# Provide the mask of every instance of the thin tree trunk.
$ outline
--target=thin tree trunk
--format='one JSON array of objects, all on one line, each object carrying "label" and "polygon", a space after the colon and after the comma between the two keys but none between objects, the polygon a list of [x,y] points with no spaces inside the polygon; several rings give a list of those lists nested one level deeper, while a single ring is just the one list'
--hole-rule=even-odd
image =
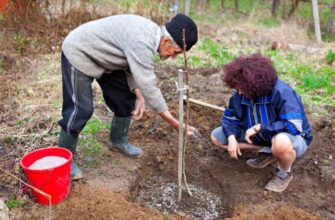
[{"label": "thin tree trunk", "polygon": [[191,0],[185,0],[184,10],[184,14],[188,16],[190,12],[191,2]]},{"label": "thin tree trunk", "polygon": [[312,0],[313,14],[315,30],[316,39],[320,44],[321,40],[321,36],[320,23],[318,7],[318,1],[316,0]]},{"label": "thin tree trunk", "polygon": [[271,13],[272,11],[272,16],[276,16],[276,14],[278,7],[280,3],[280,0],[273,0],[272,5],[272,9]]},{"label": "thin tree trunk", "polygon": [[327,26],[328,31],[333,32],[335,31],[335,25],[334,21],[335,11],[335,0],[334,0],[331,7],[330,14],[328,19]]},{"label": "thin tree trunk", "polygon": [[293,0],[292,3],[291,8],[288,14],[288,18],[291,18],[295,12],[299,5],[300,0]]},{"label": "thin tree trunk", "polygon": [[63,15],[65,14],[65,10],[66,0],[62,0],[62,10],[61,8],[62,12],[62,16]]},{"label": "thin tree trunk", "polygon": [[235,3],[235,10],[238,11],[239,11],[239,0],[235,0],[234,5]]},{"label": "thin tree trunk", "polygon": [[221,8],[224,9],[224,6],[225,0],[221,0]]}]

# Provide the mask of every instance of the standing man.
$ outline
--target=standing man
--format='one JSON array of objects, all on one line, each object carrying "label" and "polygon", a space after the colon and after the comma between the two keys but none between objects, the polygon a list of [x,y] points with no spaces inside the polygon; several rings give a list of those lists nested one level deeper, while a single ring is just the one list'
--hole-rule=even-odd
[{"label": "standing man", "polygon": [[[140,157],[143,153],[142,149],[128,142],[128,131],[132,115],[134,119],[140,119],[144,113],[146,103],[174,128],[178,129],[179,123],[170,113],[160,90],[157,86],[153,58],[157,52],[161,59],[174,58],[182,52],[183,45],[182,32],[185,28],[185,40],[187,52],[197,41],[197,25],[188,17],[178,13],[172,20],[161,27],[146,18],[135,15],[115,15],[86,23],[73,30],[65,39],[62,46],[62,55],[61,59],[62,69],[63,97],[62,118],[59,122],[61,129],[58,146],[69,149],[75,155],[79,134],[93,113],[93,99],[91,83],[96,79],[102,90],[105,101],[110,110],[114,112],[109,139],[109,149],[118,150],[131,157]],[[82,178],[82,173],[74,161],[71,165],[71,176],[73,180]],[[192,135],[196,128],[188,127],[187,135]]]}]

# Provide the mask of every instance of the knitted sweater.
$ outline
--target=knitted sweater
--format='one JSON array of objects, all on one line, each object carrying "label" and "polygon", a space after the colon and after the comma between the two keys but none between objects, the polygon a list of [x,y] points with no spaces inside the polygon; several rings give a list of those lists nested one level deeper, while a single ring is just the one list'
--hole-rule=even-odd
[{"label": "knitted sweater", "polygon": [[161,36],[161,30],[159,26],[151,21],[143,17],[135,15],[115,15],[86,23],[73,30],[65,39],[62,46],[62,50],[69,61],[76,69],[91,77],[100,78],[102,74],[112,70],[130,70],[131,73],[127,73],[127,77],[128,83],[131,89],[138,88],[141,90],[147,104],[156,111],[160,113],[167,110],[167,105],[156,82],[156,76],[154,72],[154,66],[153,59],[158,49]]}]

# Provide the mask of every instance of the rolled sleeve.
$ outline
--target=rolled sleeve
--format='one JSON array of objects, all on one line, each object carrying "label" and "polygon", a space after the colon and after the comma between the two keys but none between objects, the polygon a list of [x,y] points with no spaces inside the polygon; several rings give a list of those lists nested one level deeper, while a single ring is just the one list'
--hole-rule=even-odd
[{"label": "rolled sleeve", "polygon": [[139,42],[135,48],[130,48],[125,51],[128,63],[132,74],[129,78],[131,83],[130,87],[136,86],[140,89],[147,104],[155,111],[159,113],[166,111],[168,109],[164,98],[160,90],[157,85],[156,76],[154,70],[153,60],[155,53],[150,47],[150,45],[148,45],[144,42]]}]

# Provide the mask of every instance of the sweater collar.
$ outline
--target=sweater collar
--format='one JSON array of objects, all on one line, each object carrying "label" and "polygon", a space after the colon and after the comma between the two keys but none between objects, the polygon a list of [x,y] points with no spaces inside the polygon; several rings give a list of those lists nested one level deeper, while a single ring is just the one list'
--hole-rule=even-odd
[{"label": "sweater collar", "polygon": [[160,40],[162,36],[162,32],[163,33],[161,29],[162,28],[158,28],[156,33],[156,37],[155,50],[156,54],[157,53],[159,48]]}]

